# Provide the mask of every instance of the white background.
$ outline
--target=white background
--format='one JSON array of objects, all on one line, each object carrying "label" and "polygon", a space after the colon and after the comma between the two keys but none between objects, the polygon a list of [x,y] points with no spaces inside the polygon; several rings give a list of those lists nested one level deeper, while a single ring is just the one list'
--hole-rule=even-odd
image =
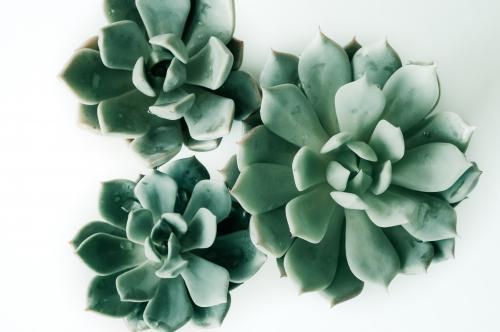
[{"label": "white background", "polygon": [[[298,54],[314,36],[318,27],[341,44],[347,43],[355,34],[362,43],[374,42],[386,37],[405,60],[432,60],[437,62],[442,86],[441,110],[455,111],[478,128],[467,155],[485,170],[481,182],[469,200],[459,206],[459,235],[455,260],[432,266],[426,276],[398,276],[388,292],[369,284],[360,297],[331,310],[323,299],[313,294],[298,296],[295,287],[287,280],[280,280],[273,262],[268,262],[256,277],[233,293],[233,305],[223,327],[216,331],[340,331],[344,332],[379,331],[500,331],[499,305],[500,291],[500,138],[500,1],[432,0],[409,1],[395,0],[282,0],[237,0],[237,37],[246,41],[245,68],[257,76],[271,48]],[[121,140],[100,137],[76,127],[76,101],[56,76],[75,49],[105,23],[100,0],[47,0],[1,1],[0,18],[1,43],[0,97],[0,331],[38,331],[105,332],[126,331],[122,322],[84,311],[86,286],[92,275],[73,253],[67,242],[86,221],[98,218],[96,199],[100,181],[115,178],[133,178],[145,168]],[[213,172],[222,165],[235,148],[233,142],[241,132],[237,126],[218,152],[200,155]]]}]

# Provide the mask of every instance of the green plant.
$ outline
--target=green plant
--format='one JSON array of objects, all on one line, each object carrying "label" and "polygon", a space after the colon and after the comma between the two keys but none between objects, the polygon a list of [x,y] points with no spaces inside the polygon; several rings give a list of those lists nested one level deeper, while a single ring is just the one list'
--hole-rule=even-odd
[{"label": "green plant", "polygon": [[456,213],[453,207],[466,197],[476,184],[481,173],[475,164],[464,157],[473,129],[456,114],[444,111],[431,114],[438,102],[440,91],[435,65],[414,63],[403,66],[398,55],[387,42],[362,47],[354,41],[344,49],[320,32],[299,58],[285,53],[273,52],[260,76],[263,95],[261,110],[262,125],[254,128],[241,140],[239,151],[226,170],[230,184],[241,170],[231,193],[251,215],[250,230],[253,243],[264,252],[277,258],[283,272],[298,284],[302,292],[321,291],[334,304],[358,295],[367,281],[387,286],[398,273],[418,273],[426,270],[431,261],[452,257],[456,232]]},{"label": "green plant", "polygon": [[135,182],[124,180],[104,182],[99,201],[100,211],[106,222],[91,222],[78,232],[72,243],[82,261],[98,274],[91,283],[88,293],[88,309],[113,317],[125,317],[130,329],[136,331],[151,329],[158,331],[175,331],[189,321],[203,327],[217,326],[222,322],[230,306],[229,290],[247,280],[257,272],[267,258],[252,245],[248,229],[248,216],[232,198],[224,184],[210,180],[207,170],[193,157],[172,162]]},{"label": "green plant", "polygon": [[183,143],[193,151],[208,151],[217,147],[222,137],[229,132],[234,118],[241,120],[246,118],[260,107],[261,96],[257,84],[249,74],[239,70],[243,55],[243,43],[233,38],[235,22],[233,0],[105,0],[105,11],[110,24],[103,28],[99,36],[92,39],[74,54],[61,76],[82,103],[79,112],[80,122],[104,134],[123,137],[131,141],[131,147],[153,167],[159,166],[174,157],[181,150]]}]

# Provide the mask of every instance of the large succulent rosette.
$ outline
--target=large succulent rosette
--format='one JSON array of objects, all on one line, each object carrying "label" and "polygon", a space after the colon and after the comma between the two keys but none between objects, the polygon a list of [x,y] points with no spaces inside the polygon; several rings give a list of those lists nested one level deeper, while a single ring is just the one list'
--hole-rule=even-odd
[{"label": "large succulent rosette", "polygon": [[79,114],[81,123],[105,134],[123,137],[131,141],[131,147],[153,167],[163,164],[177,154],[184,144],[193,151],[207,151],[217,147],[222,137],[229,132],[234,118],[241,120],[259,109],[261,97],[257,84],[248,73],[238,70],[242,61],[243,43],[233,38],[235,24],[233,0],[105,0],[105,11],[110,24],[103,28],[99,36],[91,40],[75,53],[61,76],[82,102]]},{"label": "large succulent rosette", "polygon": [[91,283],[88,293],[88,309],[113,317],[125,317],[131,330],[175,331],[189,321],[201,327],[218,326],[223,321],[230,305],[229,290],[253,276],[265,261],[265,255],[256,250],[250,239],[248,227],[249,217],[231,197],[224,184],[211,180],[205,168],[194,157],[176,161],[141,178],[137,183],[125,180],[116,180],[104,183],[99,203],[101,214],[107,222],[91,222],[77,234],[72,243],[81,259],[98,274]]},{"label": "large succulent rosette", "polygon": [[435,65],[413,63],[403,66],[399,57],[387,42],[362,47],[354,42],[344,49],[320,32],[299,58],[289,54],[273,52],[261,75],[263,94],[261,113],[263,124],[253,129],[242,139],[236,159],[232,159],[233,171],[227,173],[234,183],[236,164],[241,172],[232,190],[233,195],[252,216],[250,226],[252,240],[261,250],[277,258],[284,272],[299,285],[302,292],[321,291],[334,304],[360,294],[365,281],[387,286],[398,273],[418,273],[426,270],[431,261],[450,257],[453,253],[457,217],[454,206],[466,197],[476,184],[480,173],[476,165],[464,157],[473,130],[456,114],[448,112],[432,112],[438,102],[440,89]]}]

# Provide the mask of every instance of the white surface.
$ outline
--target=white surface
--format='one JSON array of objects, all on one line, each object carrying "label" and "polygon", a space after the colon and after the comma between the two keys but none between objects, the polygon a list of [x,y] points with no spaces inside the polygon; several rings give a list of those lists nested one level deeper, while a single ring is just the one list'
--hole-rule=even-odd
[{"label": "white surface", "polygon": [[[289,281],[279,279],[273,262],[269,262],[255,278],[233,293],[233,305],[223,327],[216,331],[313,331],[317,332],[336,331],[348,332],[375,331],[500,331],[498,311],[500,264],[500,140],[498,135],[500,123],[500,1],[447,0],[443,1],[355,0],[237,0],[237,37],[246,41],[245,68],[257,75],[271,48],[298,54],[313,37],[319,24],[325,33],[344,44],[355,34],[363,44],[376,41],[386,36],[404,60],[433,60],[437,62],[442,86],[441,110],[455,111],[478,128],[468,154],[485,171],[481,181],[471,198],[458,207],[460,240],[457,241],[456,260],[432,266],[427,275],[409,277],[399,276],[387,292],[369,284],[361,296],[332,310],[317,294],[299,296]],[[25,1],[3,1],[0,13],[1,48],[0,171],[1,230],[0,251],[0,325],[2,331],[36,332],[40,331],[103,332],[127,331],[122,322],[84,311],[86,286],[92,275],[72,252],[67,242],[86,221],[97,218],[96,197],[100,181],[121,177],[132,178],[145,169],[121,140],[100,138],[75,126],[76,101],[64,86],[55,78],[75,48],[95,32],[104,22],[99,0],[31,0]],[[237,129],[221,150],[200,157],[214,171],[222,165],[234,146],[231,142],[239,133]]]}]

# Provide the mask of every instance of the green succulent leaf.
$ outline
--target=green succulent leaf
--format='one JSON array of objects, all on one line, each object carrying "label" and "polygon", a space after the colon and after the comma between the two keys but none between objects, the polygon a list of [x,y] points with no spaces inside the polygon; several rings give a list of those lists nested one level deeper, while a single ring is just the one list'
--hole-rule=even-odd
[{"label": "green succulent leaf", "polygon": [[286,215],[285,208],[278,208],[278,209],[268,212],[251,216],[249,230],[252,243],[260,250],[269,255],[276,257],[280,257],[284,255],[292,243],[292,235],[290,232]]},{"label": "green succulent leaf", "polygon": [[114,70],[106,67],[102,62],[100,55],[98,51],[86,48],[77,50],[61,74],[62,78],[79,99],[81,103],[90,105],[97,104],[102,101],[111,98],[119,96],[133,89],[130,71]]},{"label": "green succulent leaf", "polygon": [[[108,67],[113,69],[132,70],[138,58],[143,57],[147,57],[151,51],[151,47],[147,42],[141,29],[134,21],[120,21],[107,26],[102,29],[99,39],[99,46],[102,62]],[[123,50],[127,50],[125,53]]]},{"label": "green succulent leaf", "polygon": [[346,210],[346,255],[349,266],[356,277],[365,282],[371,282],[383,285],[387,287],[400,270],[400,262],[396,251],[381,229],[374,225],[364,211]]},{"label": "green succulent leaf", "polygon": [[116,226],[125,229],[128,217],[128,214],[132,207],[137,204],[134,192],[135,183],[133,181],[125,180],[113,180],[111,181],[103,182],[99,196],[99,210],[104,219]]},{"label": "green succulent leaf", "polygon": [[439,262],[454,258],[455,254],[455,240],[456,239],[452,238],[450,239],[446,239],[433,242],[432,243],[434,250],[434,255],[433,262]]},{"label": "green succulent leaf", "polygon": [[391,183],[392,177],[392,165],[391,161],[387,160],[382,164],[378,166],[378,169],[374,177],[374,181],[372,187],[371,185],[371,190],[375,195],[379,195],[384,193],[389,187]]},{"label": "green succulent leaf", "polygon": [[400,260],[401,266],[401,272],[408,274],[417,274],[426,272],[434,256],[434,250],[432,244],[428,242],[421,242],[413,237],[401,226],[384,228],[383,230],[396,251]]},{"label": "green succulent leaf", "polygon": [[156,92],[151,83],[148,77],[146,66],[145,58],[141,56],[137,60],[133,68],[132,75],[132,82],[136,89],[140,91],[143,94],[149,97],[156,97]]},{"label": "green succulent leaf", "polygon": [[173,33],[167,33],[169,34],[157,35],[150,39],[150,44],[162,47],[167,50],[171,52],[175,57],[183,63],[187,64],[189,60],[189,56],[188,54],[187,47],[179,36]]},{"label": "green succulent leaf", "polygon": [[215,37],[211,37],[206,45],[197,53],[193,55],[186,67],[187,73],[187,83],[207,88],[211,90],[217,90],[224,84],[233,66],[234,59],[232,54],[222,41]]},{"label": "green succulent leaf", "polygon": [[192,138],[201,141],[212,140],[220,138],[226,135],[230,132],[232,125],[235,108],[235,104],[233,100],[219,96],[206,90],[195,88],[189,90],[190,93],[195,93],[196,97],[194,104],[184,115],[184,119],[189,129],[189,133]]},{"label": "green succulent leaf", "polygon": [[193,310],[192,322],[197,326],[204,328],[215,328],[221,325],[229,310],[231,302],[231,297],[228,292],[226,303],[221,304],[209,307],[201,307],[194,305]]},{"label": "green succulent leaf", "polygon": [[306,241],[317,244],[322,240],[326,233],[333,215],[340,209],[331,199],[329,195],[331,188],[326,184],[317,187],[291,200],[286,206],[286,216],[291,234]]},{"label": "green succulent leaf", "polygon": [[142,247],[126,239],[112,235],[103,233],[97,233],[86,239],[76,250],[77,255],[82,259],[84,263],[100,275],[108,275],[125,270],[138,265],[145,259],[144,255],[144,251]]},{"label": "green succulent leaf", "polygon": [[161,35],[172,33],[178,36],[182,36],[182,33],[191,8],[191,0],[185,0],[170,1],[160,0],[136,0],[136,6],[144,23],[150,38]]},{"label": "green succulent leaf", "polygon": [[411,149],[407,151],[403,159],[393,165],[393,170],[392,183],[413,190],[424,192],[438,192],[443,191],[451,187],[471,166],[471,164],[457,147],[448,143],[429,143]]},{"label": "green succulent leaf", "polygon": [[183,249],[181,244],[177,238],[176,234],[171,234],[168,241],[168,245],[167,249],[168,253],[167,257],[164,260],[161,267],[156,271],[156,276],[160,278],[175,278],[183,272],[187,267],[189,263],[181,253],[182,249]]},{"label": "green succulent leaf", "polygon": [[349,142],[346,144],[349,149],[355,154],[359,157],[367,161],[376,162],[378,161],[378,157],[374,150],[366,143],[362,141],[352,141],[354,142]]},{"label": "green succulent leaf", "polygon": [[226,303],[227,301],[229,281],[229,274],[227,270],[222,267],[208,261],[195,255],[187,254],[188,266],[181,274],[185,282],[190,295],[195,305],[202,307],[210,307],[221,304]]},{"label": "green succulent leaf", "polygon": [[119,237],[126,238],[126,234],[123,229],[114,226],[106,222],[95,221],[89,223],[82,228],[75,236],[70,242],[74,249],[77,249],[81,243],[91,236],[95,234],[102,233],[113,235]]},{"label": "green succulent leaf", "polygon": [[205,208],[200,208],[193,217],[189,224],[188,232],[181,238],[181,243],[184,251],[189,251],[195,249],[204,249],[210,247],[215,240],[217,231],[217,223],[216,216],[209,210]]},{"label": "green succulent leaf", "polygon": [[367,80],[377,85],[382,88],[394,72],[403,65],[399,56],[386,40],[382,42],[364,46],[357,51],[354,55],[352,61],[354,79],[358,79],[366,75]]},{"label": "green succulent leaf", "polygon": [[306,146],[314,150],[319,151],[328,138],[318,118],[314,112],[310,103],[306,97],[297,86],[289,84],[285,84],[265,89],[264,88],[261,110],[261,114],[262,120],[268,129],[284,139],[298,146]]},{"label": "green succulent leaf", "polygon": [[121,96],[106,100],[100,103],[98,109],[98,116],[101,129],[104,134],[120,136],[126,138],[136,138],[146,133],[149,129],[154,120],[152,116],[148,112],[149,106],[153,104],[154,100],[144,95],[138,91],[134,90]]},{"label": "green succulent leaf", "polygon": [[165,213],[173,212],[178,188],[176,182],[166,174],[157,171],[153,171],[148,175],[144,176],[137,184],[134,191],[141,204],[152,212],[154,220],[157,220]]},{"label": "green succulent leaf", "polygon": [[116,288],[122,301],[133,302],[143,302],[151,300],[156,293],[160,279],[154,274],[157,268],[156,264],[150,262],[146,262],[141,265],[120,275],[116,280]]},{"label": "green succulent leaf", "polygon": [[242,71],[231,71],[224,84],[215,92],[218,94],[235,101],[235,119],[242,120],[246,118],[251,114],[257,111],[260,107],[262,98],[258,84],[252,76],[246,72]]},{"label": "green succulent leaf", "polygon": [[439,194],[451,204],[460,202],[465,199],[470,192],[474,189],[478,182],[482,172],[478,167],[476,163],[472,163],[472,167],[469,168],[451,187],[444,191]]},{"label": "green succulent leaf", "polygon": [[265,163],[285,165],[291,165],[298,148],[269,131],[265,126],[261,125],[254,128],[245,135],[239,143],[240,147],[237,154],[237,162],[240,169],[243,169],[252,164],[261,163]]},{"label": "green succulent leaf", "polygon": [[386,98],[386,106],[383,117],[395,126],[400,127],[404,133],[423,119],[431,112],[437,103],[440,95],[439,83],[435,66],[411,64],[398,69],[389,79],[385,85],[383,91]]},{"label": "green succulent leaf", "polygon": [[299,191],[303,191],[315,185],[325,182],[326,165],[323,156],[308,147],[302,147],[296,154],[293,160],[292,167],[295,185]]},{"label": "green succulent leaf", "polygon": [[187,148],[192,151],[197,152],[206,152],[214,150],[219,147],[220,144],[223,138],[219,138],[210,140],[196,140],[190,137],[189,134],[185,133],[184,139],[184,143]]},{"label": "green succulent leaf", "polygon": [[98,118],[97,112],[98,106],[96,105],[88,105],[80,104],[78,110],[78,123],[84,127],[100,133],[101,131]]},{"label": "green succulent leaf", "polygon": [[193,23],[187,27],[184,36],[189,52],[189,54],[195,54],[207,43],[212,36],[217,37],[222,43],[227,44],[231,39],[233,35],[235,27],[235,17],[234,0],[193,0],[192,16],[191,20]]},{"label": "green succulent leaf", "polygon": [[104,11],[107,18],[110,23],[112,23],[127,20],[134,21],[143,28],[141,18],[138,11],[134,0],[104,0]]},{"label": "green succulent leaf", "polygon": [[326,168],[326,179],[329,185],[338,191],[343,191],[346,189],[347,185],[350,175],[350,171],[343,166],[343,165],[336,161],[331,161]]},{"label": "green succulent leaf", "polygon": [[129,213],[126,228],[126,235],[129,240],[138,244],[143,244],[150,234],[154,226],[153,216],[150,210],[146,209],[135,209]]},{"label": "green succulent leaf", "polygon": [[376,153],[380,161],[385,161],[389,160],[392,162],[396,162],[403,158],[405,151],[405,143],[403,135],[400,128],[395,127],[389,122],[385,120],[380,120],[376,126],[369,140],[369,144]]},{"label": "green succulent leaf", "polygon": [[340,132],[340,133],[333,135],[322,147],[320,151],[323,154],[325,154],[336,150],[340,148],[353,140],[353,138],[351,134],[344,132]]},{"label": "green succulent leaf", "polygon": [[151,301],[148,303],[144,312],[144,320],[150,328],[160,332],[172,332],[182,327],[189,321],[192,316],[193,311],[192,304],[183,281],[181,277],[169,279],[164,279],[160,281],[157,292]]},{"label": "green succulent leaf", "polygon": [[338,213],[334,213],[330,218],[327,231],[323,238],[318,244],[314,244],[299,238],[295,240],[288,251],[285,256],[284,265],[287,275],[299,285],[301,293],[320,290],[326,288],[333,280],[337,269],[340,246],[340,237],[342,226],[344,222],[344,215],[340,209]]},{"label": "green succulent leaf", "polygon": [[346,192],[338,191],[334,191],[330,193],[331,198],[338,204],[344,208],[347,209],[360,210],[364,210],[366,209],[366,205],[361,197],[360,198],[357,194]]},{"label": "green succulent leaf", "polygon": [[181,129],[178,122],[170,121],[172,122],[167,122],[163,125],[150,129],[147,133],[142,136],[135,139],[131,144],[131,149],[143,158],[148,163],[150,167],[157,167],[167,162],[179,153],[182,148],[183,138]]},{"label": "green succulent leaf", "polygon": [[299,76],[298,72],[299,58],[291,54],[279,52],[272,50],[271,55],[268,59],[260,75],[260,83],[261,87],[266,88],[283,84],[288,84],[299,85]]},{"label": "green succulent leaf", "polygon": [[228,161],[225,165],[223,169],[219,170],[220,174],[223,176],[226,186],[230,189],[233,187],[236,182],[237,179],[240,174],[237,163],[237,159],[236,155],[232,155]]},{"label": "green succulent leaf", "polygon": [[323,127],[330,136],[338,132],[338,123],[335,114],[335,106],[333,97],[340,87],[350,82],[352,78],[352,74],[351,65],[348,57],[344,49],[326,36],[320,31],[317,36],[309,46],[305,49],[300,58],[298,70],[301,83],[305,92],[312,104],[313,108],[316,112]]},{"label": "green succulent leaf", "polygon": [[215,216],[218,223],[227,217],[231,211],[231,198],[228,190],[224,184],[210,180],[202,180],[196,184],[193,190],[192,195],[183,215],[186,220],[193,220],[200,209],[205,208]]},{"label": "green succulent leaf", "polygon": [[410,148],[421,145],[434,142],[444,142],[452,144],[459,148],[462,152],[466,151],[475,128],[468,125],[458,114],[450,112],[439,112],[425,120],[424,124],[415,132],[412,133],[405,141],[407,148]]},{"label": "green succulent leaf", "polygon": [[144,303],[140,303],[136,304],[134,311],[133,311],[125,317],[125,322],[128,328],[132,331],[144,331],[149,329],[149,328],[145,321],[143,316],[145,308],[146,308],[147,302],[142,302]]},{"label": "green succulent leaf", "polygon": [[250,239],[250,235],[248,230],[242,230],[217,237],[214,243],[210,248],[196,252],[197,255],[225,268],[229,273],[231,283],[243,283],[250,279],[262,266],[265,262],[266,256],[257,250]]},{"label": "green succulent leaf", "polygon": [[233,66],[232,70],[234,71],[239,70],[241,66],[243,61],[244,51],[244,42],[233,37],[226,45],[233,55],[234,59]]},{"label": "green succulent leaf", "polygon": [[350,180],[349,181],[347,185],[347,191],[355,194],[360,195],[370,188],[371,187],[373,183],[373,179],[371,175],[369,175],[366,171],[362,169]]},{"label": "green succulent leaf", "polygon": [[237,181],[232,190],[232,194],[239,202],[245,210],[252,214],[258,214],[270,211],[285,205],[291,199],[299,194],[295,186],[293,175],[291,168],[286,166],[270,164],[253,164],[243,169]]},{"label": "green succulent leaf", "polygon": [[385,100],[383,92],[375,85],[369,82],[366,75],[356,81],[344,85],[339,88],[335,96],[335,106],[339,127],[342,133],[347,133],[351,135],[354,140],[366,140],[373,131],[384,110],[385,104]]},{"label": "green succulent leaf", "polygon": [[419,215],[419,204],[404,195],[400,191],[390,188],[380,195],[374,195],[368,192],[362,195],[366,208],[366,212],[371,221],[376,225],[380,227],[390,227],[408,223],[423,217],[423,215]]},{"label": "green succulent leaf", "polygon": [[168,68],[163,86],[163,92],[170,92],[182,86],[187,80],[187,70],[186,65],[182,63],[178,58],[174,58],[171,62]]},{"label": "green succulent leaf", "polygon": [[163,173],[169,175],[173,179],[174,179],[180,189],[186,190],[190,193],[193,191],[197,183],[203,180],[209,179],[210,175],[204,166],[199,162],[197,158],[193,156],[194,157],[185,158],[176,160],[163,166],[159,170]]},{"label": "green succulent leaf", "polygon": [[98,276],[94,277],[90,284],[87,295],[87,307],[88,309],[101,314],[113,317],[124,317],[133,312],[138,304],[130,302],[125,302],[121,300],[116,288],[115,284],[118,274],[106,276]]}]

